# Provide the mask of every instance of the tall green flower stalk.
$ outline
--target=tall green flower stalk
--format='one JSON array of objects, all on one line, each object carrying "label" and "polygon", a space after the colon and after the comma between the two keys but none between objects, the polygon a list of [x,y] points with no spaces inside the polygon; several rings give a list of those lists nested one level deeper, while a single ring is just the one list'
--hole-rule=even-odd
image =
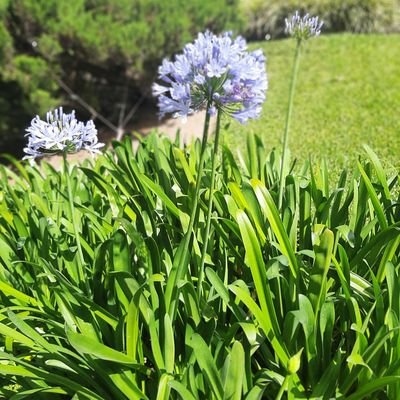
[{"label": "tall green flower stalk", "polygon": [[285,32],[296,39],[296,46],[292,70],[288,103],[286,116],[285,127],[283,135],[282,151],[279,186],[278,205],[279,210],[282,210],[283,198],[283,193],[285,185],[287,157],[290,127],[296,84],[303,41],[308,39],[313,36],[319,36],[320,34],[323,23],[318,17],[311,17],[307,14],[300,18],[299,12],[297,11],[289,20],[287,17],[285,21],[286,25]]},{"label": "tall green flower stalk", "polygon": [[196,179],[195,188],[191,212],[188,227],[184,235],[183,241],[180,248],[178,250],[176,258],[174,261],[174,268],[166,286],[165,297],[166,306],[170,316],[174,316],[176,312],[176,305],[178,294],[178,282],[183,276],[188,267],[190,251],[189,251],[193,228],[197,217],[199,199],[201,184],[204,168],[204,162],[208,140],[210,121],[210,114],[207,107],[203,128],[202,143],[200,153],[200,157]]},{"label": "tall green flower stalk", "polygon": [[85,289],[88,294],[90,292],[90,288],[89,283],[86,279],[85,266],[85,261],[83,253],[80,239],[80,235],[78,225],[76,220],[76,216],[74,204],[74,198],[72,190],[71,179],[71,175],[69,166],[67,158],[67,151],[63,151],[63,164],[64,176],[66,181],[67,187],[68,202],[71,219],[71,223],[73,227],[75,239],[77,250],[77,268],[74,275],[76,282],[81,289]]},{"label": "tall green flower stalk", "polygon": [[73,227],[77,251],[77,267],[75,271],[69,271],[72,279],[84,290],[89,293],[90,289],[89,284],[86,279],[85,266],[85,261],[81,245],[79,229],[76,219],[72,188],[70,170],[66,155],[83,149],[94,153],[98,153],[100,148],[105,145],[98,142],[97,131],[92,120],[84,123],[76,119],[74,111],[68,114],[63,112],[62,107],[47,113],[46,120],[41,120],[38,115],[31,121],[31,125],[26,129],[28,140],[27,146],[24,150],[26,159],[33,159],[47,155],[62,154],[63,158],[63,171],[67,186],[68,204],[71,217],[71,223]]},{"label": "tall green flower stalk", "polygon": [[285,169],[287,161],[288,142],[291,118],[293,106],[293,102],[298,72],[301,49],[302,45],[302,41],[298,39],[296,44],[296,48],[294,58],[293,66],[292,70],[290,87],[288,103],[286,115],[285,126],[283,137],[282,155],[281,162],[280,170],[279,193],[279,197],[278,208],[281,209],[283,200],[283,192],[285,185],[286,169]]},{"label": "tall green flower stalk", "polygon": [[261,50],[248,52],[245,40],[240,37],[232,39],[230,32],[219,36],[206,32],[199,34],[195,42],[185,46],[182,54],[177,55],[174,61],[164,60],[159,69],[159,83],[153,84],[153,93],[157,96],[161,117],[171,113],[176,117],[185,117],[205,108],[206,114],[200,158],[196,180],[196,186],[188,228],[176,254],[171,272],[168,278],[165,293],[166,307],[172,320],[174,320],[179,296],[179,282],[189,270],[191,251],[190,244],[195,235],[193,231],[198,217],[198,208],[205,152],[206,150],[210,116],[217,115],[217,126],[212,159],[212,165],[202,253],[198,282],[198,292],[200,296],[204,273],[205,257],[212,216],[212,208],[216,169],[216,160],[218,149],[221,113],[228,115],[242,123],[259,116],[267,87],[267,79],[265,69],[265,58]]},{"label": "tall green flower stalk", "polygon": [[207,209],[206,224],[200,266],[198,281],[198,298],[200,298],[202,290],[202,285],[204,278],[204,268],[208,245],[210,233],[211,222],[213,207],[213,201],[215,184],[216,168],[216,161],[218,153],[219,140],[220,134],[221,110],[219,110],[217,116],[216,128],[214,141],[214,145],[212,154],[211,167],[211,176],[210,181],[208,202]]}]

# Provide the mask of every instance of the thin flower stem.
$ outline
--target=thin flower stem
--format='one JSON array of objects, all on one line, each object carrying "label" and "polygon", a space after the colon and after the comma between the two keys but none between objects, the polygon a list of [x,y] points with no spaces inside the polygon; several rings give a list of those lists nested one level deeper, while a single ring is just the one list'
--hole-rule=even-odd
[{"label": "thin flower stem", "polygon": [[281,210],[282,206],[283,198],[283,194],[285,178],[285,168],[287,152],[290,126],[291,115],[292,115],[293,102],[298,71],[301,49],[301,39],[297,39],[297,43],[294,58],[289,96],[286,118],[285,128],[284,132],[282,154],[280,172],[279,192],[279,196],[278,209]]},{"label": "thin flower stem", "polygon": [[90,289],[88,281],[85,278],[84,269],[85,263],[81,245],[79,237],[79,231],[76,223],[75,216],[75,212],[72,192],[69,168],[67,158],[67,153],[65,150],[63,153],[64,169],[67,185],[68,198],[70,211],[71,215],[71,222],[73,226],[76,241],[78,257],[78,262],[77,275],[78,283],[80,287],[83,282],[86,287],[87,293],[89,293]]},{"label": "thin flower stem", "polygon": [[219,142],[220,126],[221,112],[222,111],[218,110],[214,143],[214,147],[212,155],[211,178],[209,190],[209,194],[207,210],[206,223],[205,233],[203,241],[203,246],[200,267],[197,291],[198,289],[198,298],[200,299],[202,288],[202,284],[204,277],[204,271],[205,257],[206,257],[209,238],[212,212],[214,188],[215,184],[216,166],[216,161],[218,150]]},{"label": "thin flower stem", "polygon": [[189,226],[192,230],[196,221],[196,216],[198,209],[198,205],[201,182],[202,177],[204,168],[204,164],[206,149],[208,141],[209,128],[211,115],[209,112],[209,104],[206,110],[206,114],[204,124],[203,134],[200,155],[199,167],[197,176],[196,180],[195,195],[194,203],[195,207],[193,207],[190,219]]},{"label": "thin flower stem", "polygon": [[284,393],[287,389],[289,381],[290,375],[286,375],[283,382],[275,399],[276,400],[280,400],[282,397]]},{"label": "thin flower stem", "polygon": [[198,209],[199,196],[204,167],[204,161],[208,138],[208,134],[210,122],[209,103],[206,109],[206,115],[204,123],[203,135],[201,149],[198,171],[197,172],[196,183],[194,196],[190,218],[187,230],[184,237],[183,249],[178,260],[178,264],[174,280],[168,281],[165,296],[169,314],[172,320],[174,320],[176,312],[176,305],[179,294],[179,289],[177,284],[187,270],[190,259],[189,255],[190,255],[189,247],[193,229]]}]

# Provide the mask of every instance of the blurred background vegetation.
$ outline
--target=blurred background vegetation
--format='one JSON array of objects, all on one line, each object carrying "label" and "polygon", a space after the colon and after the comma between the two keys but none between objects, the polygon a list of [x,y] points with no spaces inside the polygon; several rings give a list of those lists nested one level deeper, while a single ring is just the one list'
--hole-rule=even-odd
[{"label": "blurred background vegetation", "polygon": [[308,13],[312,15],[318,15],[324,22],[324,33],[335,32],[370,33],[388,33],[400,31],[400,0],[304,0],[300,2],[296,0],[241,0],[241,9],[247,22],[244,34],[248,39],[262,40],[267,35],[272,38],[281,37],[284,33],[284,19],[295,10],[299,10],[301,14]]},{"label": "blurred background vegetation", "polygon": [[134,105],[150,96],[149,90],[159,64],[163,57],[170,55],[180,49],[200,31],[207,29],[218,31],[226,29],[238,30],[243,22],[237,10],[238,0],[167,0],[0,0],[0,92],[0,152],[6,151],[23,137],[23,131],[33,115],[45,113],[48,109],[59,104],[77,109],[80,115],[93,116],[93,108],[117,127],[123,106],[127,113]]},{"label": "blurred background vegetation", "polygon": [[[200,31],[207,29],[217,32],[230,29],[253,40],[264,39],[267,34],[272,38],[282,37],[285,17],[299,7],[294,0],[283,1],[279,0],[87,0],[0,0],[0,152],[14,152],[22,148],[24,129],[35,114],[43,115],[47,110],[60,104],[77,110],[80,116],[95,117],[98,126],[108,124],[105,130],[115,134],[118,128],[126,128],[131,113],[136,119],[138,114],[132,113],[139,105],[146,107],[152,104],[150,89],[158,66],[163,57],[169,56],[178,51]],[[393,32],[400,28],[399,9],[399,0],[308,0],[301,2],[300,10],[320,15],[326,24],[326,30],[330,32]]]}]

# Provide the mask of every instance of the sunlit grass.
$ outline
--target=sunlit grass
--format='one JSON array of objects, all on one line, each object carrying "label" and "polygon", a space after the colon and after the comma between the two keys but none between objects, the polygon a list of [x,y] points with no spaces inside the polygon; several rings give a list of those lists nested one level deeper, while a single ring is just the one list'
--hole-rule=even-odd
[{"label": "sunlit grass", "polygon": [[[289,146],[292,155],[301,160],[307,159],[310,155],[314,160],[322,156],[327,158],[329,165],[338,167],[352,163],[362,151],[362,144],[368,144],[381,158],[386,166],[400,166],[398,154],[400,154],[400,78],[398,62],[400,58],[400,35],[360,35],[342,34],[340,35],[324,35],[307,43],[302,56],[295,99]],[[280,147],[288,96],[290,76],[295,42],[290,40],[281,40],[254,44],[255,47],[262,46],[267,56],[267,67],[269,82],[269,89],[262,117],[246,126],[232,124],[224,140],[236,147],[243,147],[247,132],[260,134],[267,148]]]}]

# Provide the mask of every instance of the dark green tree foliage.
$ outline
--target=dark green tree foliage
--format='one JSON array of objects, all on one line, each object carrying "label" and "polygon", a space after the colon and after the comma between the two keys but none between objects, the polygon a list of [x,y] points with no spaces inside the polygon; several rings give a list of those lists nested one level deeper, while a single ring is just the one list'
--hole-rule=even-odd
[{"label": "dark green tree foliage", "polygon": [[5,137],[21,131],[21,123],[27,124],[31,115],[42,113],[60,103],[79,109],[76,99],[66,92],[63,82],[93,107],[114,123],[118,122],[119,104],[123,103],[129,108],[143,96],[150,97],[150,86],[155,76],[156,69],[163,57],[169,56],[178,51],[200,31],[207,29],[217,32],[228,29],[236,31],[241,22],[238,10],[238,0],[35,0],[0,0],[0,146],[4,147]]}]

